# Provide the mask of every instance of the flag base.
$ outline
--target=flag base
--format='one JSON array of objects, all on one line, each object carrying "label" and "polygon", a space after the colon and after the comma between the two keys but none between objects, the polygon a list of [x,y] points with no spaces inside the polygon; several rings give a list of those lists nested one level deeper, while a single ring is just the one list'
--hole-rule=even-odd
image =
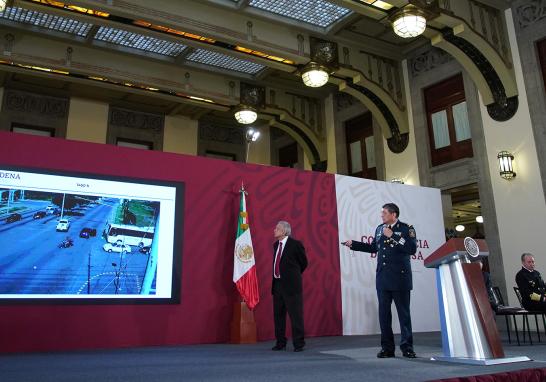
[{"label": "flag base", "polygon": [[249,310],[249,309],[245,302],[238,302],[234,304],[233,314],[231,324],[231,334],[230,343],[237,344],[251,344],[257,342],[257,334],[256,325],[253,312]]}]

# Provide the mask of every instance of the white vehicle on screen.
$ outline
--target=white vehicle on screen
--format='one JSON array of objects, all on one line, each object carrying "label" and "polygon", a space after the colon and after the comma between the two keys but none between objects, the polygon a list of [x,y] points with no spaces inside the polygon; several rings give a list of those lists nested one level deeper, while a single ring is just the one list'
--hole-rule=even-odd
[{"label": "white vehicle on screen", "polygon": [[67,219],[60,219],[56,227],[56,229],[57,231],[66,232],[69,230],[70,225],[70,221]]},{"label": "white vehicle on screen", "polygon": [[130,253],[132,248],[128,245],[123,244],[119,243],[107,243],[103,245],[103,250],[107,252]]},{"label": "white vehicle on screen", "polygon": [[104,231],[105,238],[108,243],[118,243],[120,242],[141,248],[146,246],[150,246],[154,237],[155,227],[151,226],[147,227],[141,227],[133,225],[127,225],[108,223]]}]

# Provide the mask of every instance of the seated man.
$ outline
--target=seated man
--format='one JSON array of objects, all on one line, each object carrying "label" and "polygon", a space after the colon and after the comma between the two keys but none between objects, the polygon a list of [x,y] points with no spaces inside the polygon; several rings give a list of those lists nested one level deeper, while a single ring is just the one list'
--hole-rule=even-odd
[{"label": "seated man", "polygon": [[490,273],[485,271],[483,261],[480,259],[475,262],[479,264],[481,271],[482,269],[482,274],[489,301],[492,309],[496,312],[500,305],[500,303],[497,298],[497,297],[494,292],[493,289],[491,281]]},{"label": "seated man", "polygon": [[533,255],[529,253],[525,253],[521,256],[522,268],[516,275],[516,282],[522,298],[523,307],[530,311],[537,311],[546,312],[546,289],[544,281],[543,281],[539,272],[535,270],[535,260]]}]

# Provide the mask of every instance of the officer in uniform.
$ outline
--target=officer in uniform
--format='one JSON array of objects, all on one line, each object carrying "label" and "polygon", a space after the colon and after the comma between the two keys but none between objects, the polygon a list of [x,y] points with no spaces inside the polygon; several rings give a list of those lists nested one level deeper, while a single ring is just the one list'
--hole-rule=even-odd
[{"label": "officer in uniform", "polygon": [[535,260],[533,255],[529,253],[525,253],[521,256],[522,268],[516,275],[516,283],[518,286],[522,299],[523,306],[526,310],[535,311],[546,312],[546,289],[544,281],[543,281],[539,272],[535,270]]},{"label": "officer in uniform", "polygon": [[391,306],[393,299],[396,306],[401,330],[401,337],[400,348],[404,357],[411,358],[416,357],[413,347],[413,342],[410,311],[410,292],[412,288],[412,275],[410,259],[416,252],[416,233],[413,227],[398,220],[399,214],[399,207],[393,203],[383,205],[382,212],[382,219],[383,223],[376,228],[374,239],[371,244],[349,240],[343,243],[353,250],[377,254],[376,285],[379,310],[379,319],[381,331],[381,351],[377,354],[377,358],[389,358],[395,356],[395,346],[392,324]]}]

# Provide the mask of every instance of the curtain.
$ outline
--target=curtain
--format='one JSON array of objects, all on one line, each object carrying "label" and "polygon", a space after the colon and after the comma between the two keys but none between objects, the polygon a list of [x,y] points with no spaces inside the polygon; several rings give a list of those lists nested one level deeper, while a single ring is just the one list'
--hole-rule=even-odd
[{"label": "curtain", "polygon": [[368,169],[375,168],[376,166],[375,155],[375,151],[374,136],[370,136],[365,139],[366,156],[367,160],[367,165]]},{"label": "curtain", "polygon": [[469,125],[468,115],[466,101],[460,103],[453,106],[453,116],[455,128],[456,137],[457,143],[471,138],[470,126]]},{"label": "curtain", "polygon": [[450,145],[449,131],[447,119],[447,114],[445,110],[444,110],[431,114],[432,125],[434,137],[435,149],[439,149]]},{"label": "curtain", "polygon": [[359,140],[354,142],[350,143],[351,165],[351,174],[358,173],[356,172],[360,172],[363,170],[362,155],[361,141]]}]

